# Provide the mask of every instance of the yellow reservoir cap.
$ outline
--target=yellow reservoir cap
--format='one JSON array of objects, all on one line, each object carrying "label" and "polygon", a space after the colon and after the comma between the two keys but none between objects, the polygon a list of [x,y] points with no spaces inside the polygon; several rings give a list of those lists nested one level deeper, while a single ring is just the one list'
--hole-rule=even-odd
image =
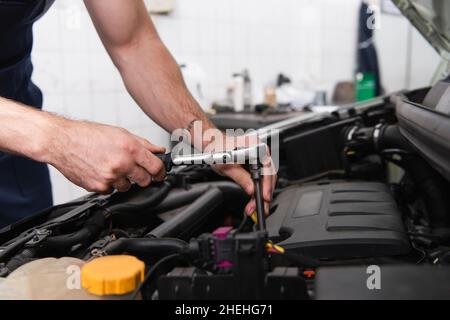
[{"label": "yellow reservoir cap", "polygon": [[145,265],[144,263],[135,257],[126,255],[111,255],[97,258],[87,263],[82,267],[81,274],[81,281],[82,287],[90,293],[97,295],[120,295],[127,294],[135,290],[144,279]]}]

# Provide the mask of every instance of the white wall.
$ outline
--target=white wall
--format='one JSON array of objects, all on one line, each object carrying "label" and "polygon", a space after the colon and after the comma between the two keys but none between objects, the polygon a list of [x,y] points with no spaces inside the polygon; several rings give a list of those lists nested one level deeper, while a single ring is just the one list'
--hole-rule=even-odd
[{"label": "white wall", "polygon": [[[203,90],[207,102],[224,96],[225,88],[233,72],[248,68],[253,78],[256,90],[273,81],[279,72],[285,73],[305,87],[331,89],[337,80],[352,80],[354,67],[357,15],[360,0],[177,0],[176,10],[170,15],[154,17],[154,21],[163,39],[179,63],[196,63],[204,69],[207,76]],[[44,103],[45,109],[74,118],[91,120],[126,127],[158,144],[167,145],[168,136],[141,112],[126,92],[118,74],[114,68],[100,42],[80,0],[58,1],[35,26],[35,47],[33,55],[35,67],[34,81],[43,89],[45,97]],[[400,80],[402,58],[395,56],[396,49],[389,50],[391,45],[387,45],[388,59],[381,59],[383,67],[383,77],[389,89],[403,86]],[[85,191],[71,184],[60,174],[52,169],[55,203],[61,203],[82,195]],[[386,29],[390,40],[395,42],[394,35],[403,38],[405,32],[402,28]],[[420,83],[428,80],[428,74],[424,77],[418,77]]]}]

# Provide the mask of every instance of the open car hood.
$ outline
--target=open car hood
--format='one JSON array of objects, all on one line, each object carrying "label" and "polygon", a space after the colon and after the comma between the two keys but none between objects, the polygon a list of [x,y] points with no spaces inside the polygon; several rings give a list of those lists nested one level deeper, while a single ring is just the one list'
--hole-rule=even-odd
[{"label": "open car hood", "polygon": [[416,28],[445,60],[450,61],[450,0],[392,0],[394,4],[398,7],[403,14]]}]

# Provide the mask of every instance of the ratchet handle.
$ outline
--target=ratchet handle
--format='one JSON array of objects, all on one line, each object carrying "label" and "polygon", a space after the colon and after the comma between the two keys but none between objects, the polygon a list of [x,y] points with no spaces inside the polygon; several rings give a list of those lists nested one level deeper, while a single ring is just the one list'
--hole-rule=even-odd
[{"label": "ratchet handle", "polygon": [[166,172],[168,172],[172,170],[173,164],[172,160],[171,153],[165,153],[167,154],[162,153],[158,153],[154,155],[159,158],[163,163],[165,167]]}]

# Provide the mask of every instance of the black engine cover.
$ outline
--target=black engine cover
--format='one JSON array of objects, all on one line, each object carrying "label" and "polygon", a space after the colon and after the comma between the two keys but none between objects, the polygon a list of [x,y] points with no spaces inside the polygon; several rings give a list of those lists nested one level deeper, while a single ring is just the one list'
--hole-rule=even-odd
[{"label": "black engine cover", "polygon": [[275,212],[266,220],[270,238],[288,250],[295,251],[320,259],[339,259],[403,255],[410,251],[410,245],[403,226],[400,213],[389,189],[386,185],[380,183],[360,182],[339,182],[331,183],[322,183],[290,188],[281,193],[274,202]]}]

